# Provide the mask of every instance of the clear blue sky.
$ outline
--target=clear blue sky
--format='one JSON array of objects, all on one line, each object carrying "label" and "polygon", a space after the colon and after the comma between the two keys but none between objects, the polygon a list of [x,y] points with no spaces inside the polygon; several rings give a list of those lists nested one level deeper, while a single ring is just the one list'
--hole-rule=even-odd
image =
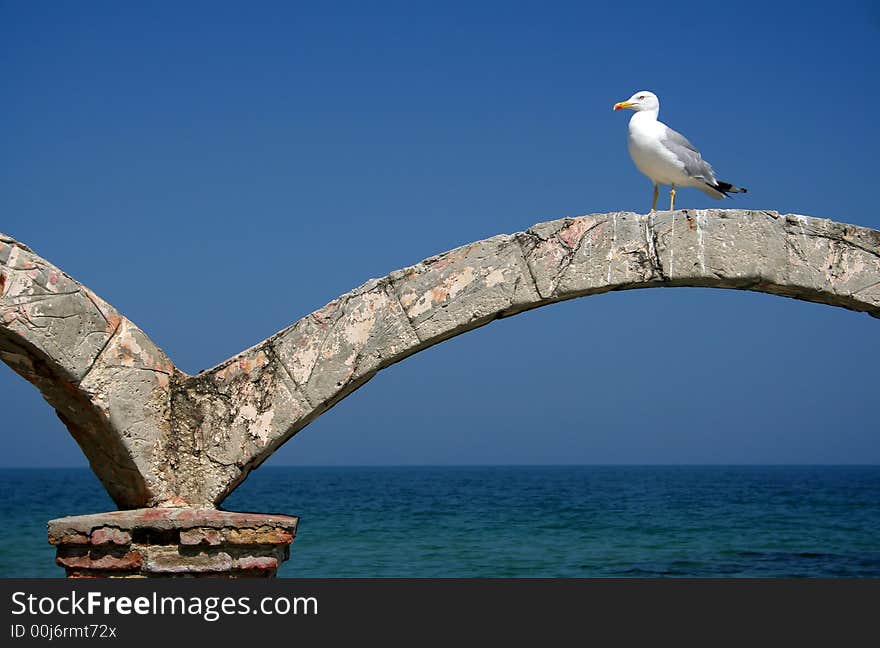
[{"label": "clear blue sky", "polygon": [[[796,3],[380,2],[41,3],[0,1],[0,230],[21,240],[108,300],[144,329],[185,372],[207,368],[257,342],[366,280],[464,243],[568,215],[649,208],[651,184],[634,169],[625,148],[626,114],[612,113],[612,104],[646,88],[661,97],[661,118],[687,135],[714,165],[721,178],[751,190],[724,206],[795,212],[880,228],[876,170],[880,13],[873,2]],[[290,441],[269,462],[275,464],[618,463],[879,463],[877,368],[880,364],[880,321],[862,314],[763,295],[718,290],[662,289],[603,295],[532,311],[455,339],[395,365]],[[78,449],[34,388],[0,364],[0,466],[86,465]],[[677,204],[694,209],[719,206],[695,190],[681,190]]]}]

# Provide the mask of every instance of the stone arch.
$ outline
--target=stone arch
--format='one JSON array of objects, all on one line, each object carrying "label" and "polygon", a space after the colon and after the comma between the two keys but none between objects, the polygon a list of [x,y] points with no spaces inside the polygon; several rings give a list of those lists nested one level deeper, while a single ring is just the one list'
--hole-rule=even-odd
[{"label": "stone arch", "polygon": [[880,232],[827,220],[765,211],[687,210],[646,215],[622,212],[570,218],[539,224],[522,233],[497,236],[460,247],[364,284],[253,347],[211,369],[191,377],[178,370],[140,330],[89,291],[15,241],[0,235],[0,357],[41,390],[80,444],[105,486],[121,507],[219,504],[249,473],[294,434],[387,367],[423,349],[503,317],[564,300],[623,289],[689,286],[750,290],[832,305],[880,317]]}]

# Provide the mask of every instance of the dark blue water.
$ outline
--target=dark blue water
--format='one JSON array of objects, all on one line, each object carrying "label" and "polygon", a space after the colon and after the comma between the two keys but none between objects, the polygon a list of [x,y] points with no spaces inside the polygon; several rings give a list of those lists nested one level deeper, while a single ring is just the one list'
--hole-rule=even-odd
[{"label": "dark blue water", "polygon": [[[224,503],[224,509],[300,515],[301,523],[290,557],[278,575],[292,577],[880,577],[880,467],[805,466],[543,467],[430,467],[262,468]],[[54,565],[54,550],[46,544],[46,520],[55,517],[112,510],[113,505],[88,470],[0,470],[0,577],[58,577],[62,571]]]}]

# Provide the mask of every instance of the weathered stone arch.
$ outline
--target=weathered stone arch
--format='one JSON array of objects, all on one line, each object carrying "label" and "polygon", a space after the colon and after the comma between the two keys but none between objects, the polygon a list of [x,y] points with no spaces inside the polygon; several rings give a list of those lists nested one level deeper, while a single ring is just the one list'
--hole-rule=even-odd
[{"label": "weathered stone arch", "polygon": [[215,506],[281,444],[384,368],[427,347],[500,318],[559,301],[616,290],[664,286],[695,286],[751,290],[827,304],[880,316],[880,231],[820,219],[761,211],[689,210],[646,215],[615,213],[560,219],[511,235],[501,235],[461,247],[368,282],[213,369],[190,376],[178,370],[138,328],[81,285],[16,241],[0,234],[0,358],[39,388],[83,449],[95,471],[119,506]]}]

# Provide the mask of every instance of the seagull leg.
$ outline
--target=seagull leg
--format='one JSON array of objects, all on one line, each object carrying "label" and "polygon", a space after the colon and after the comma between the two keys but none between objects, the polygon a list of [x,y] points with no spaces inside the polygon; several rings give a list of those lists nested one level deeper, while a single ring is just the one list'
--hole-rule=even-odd
[{"label": "seagull leg", "polygon": [[676,186],[672,185],[670,193],[670,211],[674,211],[675,196],[676,194],[675,187]]},{"label": "seagull leg", "polygon": [[656,206],[658,198],[659,193],[659,189],[657,184],[654,184],[653,197],[652,206],[651,211],[652,213],[656,211]]}]

